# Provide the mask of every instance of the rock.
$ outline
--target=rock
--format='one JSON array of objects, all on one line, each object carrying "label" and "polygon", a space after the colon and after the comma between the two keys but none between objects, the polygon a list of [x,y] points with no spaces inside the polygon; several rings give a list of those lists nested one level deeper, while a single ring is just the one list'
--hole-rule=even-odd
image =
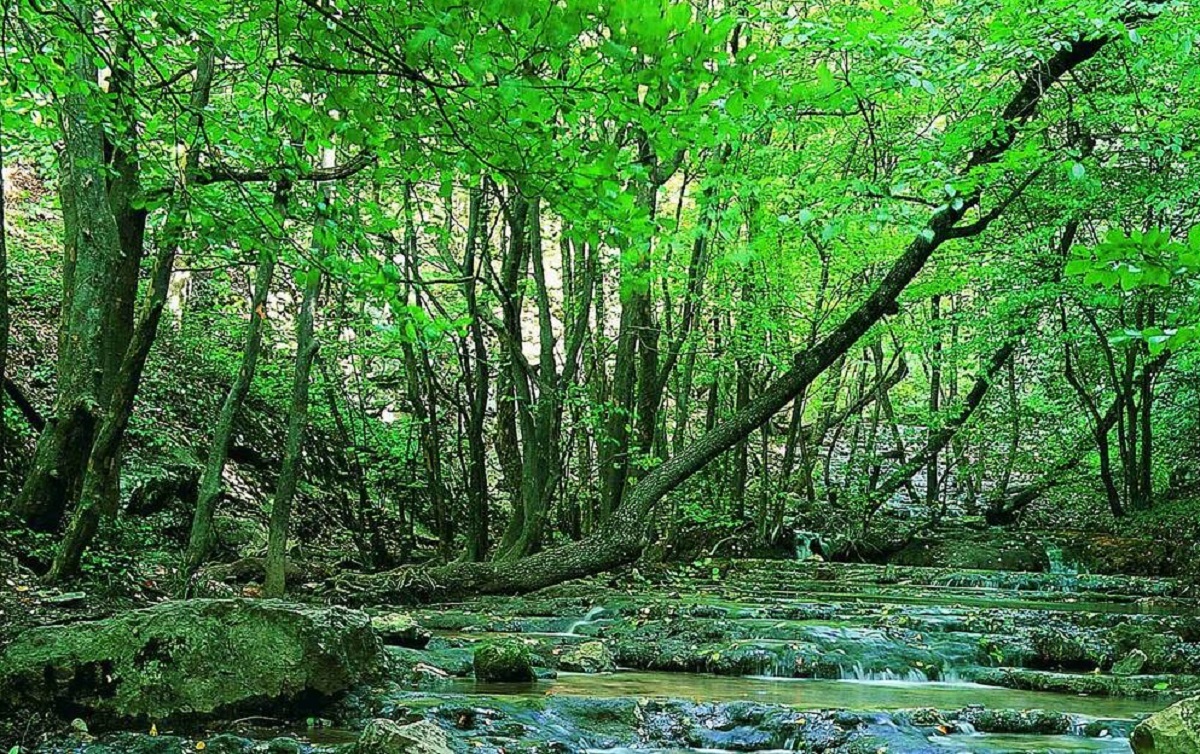
[{"label": "rock", "polygon": [[205,742],[205,754],[240,754],[252,748],[254,744],[251,740],[229,733],[222,733],[208,738]]},{"label": "rock", "polygon": [[1124,676],[1130,676],[1140,674],[1148,661],[1147,655],[1139,649],[1133,649],[1126,656],[1113,665],[1112,669],[1113,675]]},{"label": "rock", "polygon": [[604,643],[597,641],[589,641],[570,648],[563,653],[559,659],[559,669],[570,672],[597,673],[614,671],[616,667],[614,656]]},{"label": "rock", "polygon": [[419,625],[411,615],[397,612],[372,617],[371,621],[373,627],[386,645],[398,646],[416,649],[424,649],[431,638],[431,632]]},{"label": "rock", "polygon": [[0,656],[0,706],[10,710],[49,709],[68,717],[83,713],[96,720],[199,718],[242,712],[268,711],[274,715],[300,708],[307,710],[382,672],[386,655],[365,614],[342,608],[315,608],[275,600],[199,599],[166,603],[103,620],[32,628],[22,633]]},{"label": "rock", "polygon": [[529,649],[524,644],[514,641],[496,641],[482,644],[476,649],[473,660],[474,673],[477,680],[487,682],[528,682],[536,679]]},{"label": "rock", "polygon": [[1194,754],[1200,750],[1200,697],[1185,700],[1152,715],[1135,728],[1131,737],[1131,744],[1135,754]]},{"label": "rock", "polygon": [[214,518],[214,528],[219,542],[240,556],[244,557],[264,552],[267,540],[267,529],[263,523],[252,517],[217,514]]},{"label": "rock", "polygon": [[1041,667],[1086,670],[1109,667],[1115,659],[1109,645],[1090,633],[1073,629],[1066,629],[1049,627],[1037,629],[1031,634],[1031,642],[1038,662]]},{"label": "rock", "polygon": [[981,707],[969,707],[957,712],[956,722],[968,724],[972,729],[986,733],[1029,735],[1033,734],[1050,735],[1064,735],[1070,732],[1074,722],[1072,717],[1067,714],[1037,709],[1032,710],[988,709]]},{"label": "rock", "polygon": [[302,746],[296,739],[289,737],[278,737],[270,740],[267,744],[267,751],[271,754],[299,754],[302,750]]},{"label": "rock", "polygon": [[60,606],[65,606],[72,605],[84,602],[87,596],[85,592],[70,592],[41,598],[44,603]]},{"label": "rock", "polygon": [[[123,732],[108,736],[102,742],[95,742],[84,748],[73,747],[68,750],[74,753],[82,751],[88,754],[179,754],[190,751],[195,752],[194,744],[188,740],[181,737],[169,735],[157,735],[153,736],[142,733]],[[224,752],[210,751],[206,742],[204,754],[227,754]],[[62,749],[51,748],[47,751],[62,751]]]},{"label": "rock", "polygon": [[435,723],[425,720],[405,725],[383,718],[370,721],[351,750],[353,754],[453,754],[449,739],[445,731]]}]

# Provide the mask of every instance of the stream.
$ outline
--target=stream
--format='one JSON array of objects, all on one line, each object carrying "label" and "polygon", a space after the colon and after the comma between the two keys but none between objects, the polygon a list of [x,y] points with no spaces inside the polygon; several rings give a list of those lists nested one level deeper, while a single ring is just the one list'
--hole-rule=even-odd
[{"label": "stream", "polygon": [[[383,605],[366,610],[386,647],[388,674],[297,726],[297,720],[258,718],[207,722],[201,727],[161,727],[157,743],[138,732],[111,732],[81,754],[159,754],[204,748],[211,754],[464,754],[576,754],[808,752],[815,754],[1130,754],[1129,735],[1141,720],[1200,689],[1200,618],[1196,605],[1171,580],[805,563],[740,561],[660,570],[634,580],[577,582],[523,597],[493,597],[417,609]],[[378,720],[431,723],[444,741],[407,748],[363,748],[354,742]],[[475,679],[483,647],[505,652],[532,682],[483,682]]]},{"label": "stream", "polygon": [[750,677],[726,677],[703,674],[628,671],[604,674],[560,673],[556,680],[525,684],[481,683],[470,680],[455,681],[448,689],[459,693],[498,696],[529,696],[566,695],[597,698],[626,697],[677,698],[703,702],[722,702],[743,700],[782,705],[802,710],[846,709],[856,711],[887,711],[923,707],[953,709],[975,705],[996,709],[1045,709],[1092,718],[1130,719],[1156,711],[1166,705],[1164,701],[1092,696],[1070,695],[1002,688],[971,683],[786,679]]}]

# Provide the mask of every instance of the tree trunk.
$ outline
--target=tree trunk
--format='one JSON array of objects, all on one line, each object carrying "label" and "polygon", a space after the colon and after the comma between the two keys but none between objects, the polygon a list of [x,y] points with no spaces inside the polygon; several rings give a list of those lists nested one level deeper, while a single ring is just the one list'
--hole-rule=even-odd
[{"label": "tree trunk", "polygon": [[487,559],[490,543],[489,530],[490,520],[486,449],[484,430],[490,386],[490,370],[477,294],[477,278],[479,274],[476,253],[482,229],[487,227],[485,199],[482,189],[474,188],[470,192],[466,245],[462,267],[462,273],[470,323],[472,370],[469,383],[467,440],[468,448],[468,503],[470,512],[467,535],[466,559],[473,562],[481,562]]},{"label": "tree trunk", "polygon": [[[940,408],[940,400],[942,369],[942,344],[940,296],[934,295],[930,303],[930,323],[934,338],[934,342],[931,355],[929,395],[928,409],[930,414],[928,431],[931,443],[935,435],[934,428]],[[926,504],[932,510],[937,503],[939,496],[939,449],[935,448],[930,452],[926,465]]]},{"label": "tree trunk", "polygon": [[[193,573],[204,561],[211,550],[214,539],[212,525],[214,513],[223,492],[223,473],[226,465],[235,422],[253,381],[261,346],[266,299],[273,277],[276,260],[276,250],[265,246],[258,259],[241,362],[237,373],[222,404],[199,485],[197,504],[194,512],[186,558],[186,569]],[[286,191],[282,187],[277,191],[275,204],[281,223],[286,214]]]},{"label": "tree trunk", "polygon": [[68,504],[78,498],[106,387],[105,365],[110,362],[105,330],[115,301],[122,252],[120,234],[107,197],[104,125],[94,119],[91,89],[98,78],[94,53],[86,39],[96,9],[85,1],[65,8],[79,22],[78,47],[74,54],[76,82],[60,104],[60,124],[64,135],[59,186],[63,210],[64,232],[63,300],[56,403],[48,424],[39,437],[34,458],[19,495],[11,503],[10,510],[34,529],[46,531],[56,529]]},{"label": "tree trunk", "polygon": [[114,391],[97,433],[87,461],[87,469],[78,506],[47,576],[48,581],[57,582],[75,575],[78,570],[82,555],[96,534],[102,519],[115,514],[117,499],[108,488],[113,477],[148,355],[156,337],[162,310],[165,305],[178,241],[178,235],[165,233],[163,243],[158,255],[147,302],[118,374]]},{"label": "tree trunk", "polygon": [[[0,381],[7,382],[9,380],[7,372],[7,361],[10,332],[10,317],[8,283],[7,236],[5,212],[6,206],[6,197],[3,180],[5,141],[3,137],[3,124],[0,122]],[[5,414],[5,391],[0,390],[0,490],[7,498],[10,479],[8,457],[9,434]]]},{"label": "tree trunk", "polygon": [[[867,531],[871,518],[888,499],[907,484],[922,467],[928,468],[936,457],[953,439],[981,404],[997,375],[1013,356],[1020,336],[1018,335],[993,354],[983,371],[977,378],[957,412],[936,432],[932,431],[924,447],[892,474],[875,490],[863,519],[863,533]],[[938,499],[926,496],[932,508]]]},{"label": "tree trunk", "polygon": [[314,336],[314,310],[321,286],[321,270],[313,264],[307,272],[303,296],[296,322],[296,339],[297,347],[287,433],[280,475],[270,515],[268,531],[268,546],[264,573],[263,592],[266,597],[281,597],[286,591],[286,557],[291,508],[299,478],[307,419],[311,368],[318,346]]}]

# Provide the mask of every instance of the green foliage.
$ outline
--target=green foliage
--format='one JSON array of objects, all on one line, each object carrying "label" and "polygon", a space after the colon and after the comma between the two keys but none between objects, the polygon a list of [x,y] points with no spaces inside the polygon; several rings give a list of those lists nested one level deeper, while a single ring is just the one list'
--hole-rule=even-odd
[{"label": "green foliage", "polygon": [[1173,313],[1170,324],[1139,329],[1126,328],[1110,337],[1113,344],[1124,344],[1134,341],[1144,342],[1151,355],[1157,355],[1165,350],[1178,350],[1195,339],[1199,333],[1194,298],[1200,272],[1200,226],[1193,226],[1186,242],[1172,241],[1168,232],[1161,229],[1153,229],[1146,232],[1134,231],[1128,235],[1118,229],[1110,230],[1102,243],[1090,248],[1078,246],[1073,249],[1073,259],[1066,263],[1066,274],[1081,276],[1084,284],[1119,293],[1127,297],[1133,294],[1177,290],[1184,295],[1184,310]]}]

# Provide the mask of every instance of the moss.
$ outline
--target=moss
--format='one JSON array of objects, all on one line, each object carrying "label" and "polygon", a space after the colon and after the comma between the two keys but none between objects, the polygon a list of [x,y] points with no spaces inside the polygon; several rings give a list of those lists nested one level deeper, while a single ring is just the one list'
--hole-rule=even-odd
[{"label": "moss", "polygon": [[601,641],[589,641],[564,651],[558,661],[559,668],[566,671],[575,672],[595,673],[613,671],[616,666],[612,652]]},{"label": "moss", "polygon": [[16,709],[50,705],[66,716],[85,711],[100,719],[141,719],[198,718],[233,712],[270,708],[273,713],[293,707],[305,710],[381,672],[385,655],[364,614],[340,608],[314,608],[276,601],[222,600],[191,600],[164,604],[101,621],[34,628],[19,636],[0,659],[0,703]]},{"label": "moss", "polygon": [[1135,728],[1131,737],[1131,744],[1136,754],[1193,754],[1200,750],[1200,698],[1192,698],[1178,703],[1149,717]]},{"label": "moss", "polygon": [[530,682],[536,678],[529,649],[521,642],[504,640],[484,643],[476,649],[473,661],[474,672],[477,680],[485,682]]}]

